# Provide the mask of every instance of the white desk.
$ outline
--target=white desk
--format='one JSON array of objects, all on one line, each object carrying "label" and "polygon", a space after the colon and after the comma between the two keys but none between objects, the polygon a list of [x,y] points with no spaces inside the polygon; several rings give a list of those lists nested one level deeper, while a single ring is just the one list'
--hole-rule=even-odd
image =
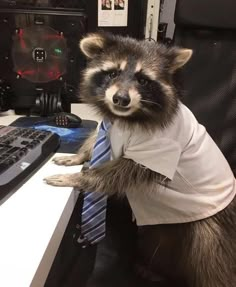
[{"label": "white desk", "polygon": [[[61,188],[49,186],[43,182],[43,178],[51,174],[73,172],[80,170],[81,166],[67,167],[56,166],[50,160],[36,173],[16,192],[6,201],[0,207],[0,287],[43,287],[60,243],[72,212],[78,195],[70,188]],[[72,105],[72,112],[77,114],[83,119],[88,119],[99,120],[91,109],[84,105]],[[0,124],[7,125],[17,118],[12,112],[0,115]]]}]

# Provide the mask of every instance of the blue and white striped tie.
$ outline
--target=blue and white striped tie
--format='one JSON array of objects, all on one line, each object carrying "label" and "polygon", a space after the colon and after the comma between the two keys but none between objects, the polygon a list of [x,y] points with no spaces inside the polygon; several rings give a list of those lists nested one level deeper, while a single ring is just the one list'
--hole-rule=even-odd
[{"label": "blue and white striped tie", "polygon": [[[105,237],[105,226],[106,214],[107,196],[103,194],[95,192],[84,192],[84,201],[82,210],[81,229],[81,236],[78,242],[82,242],[83,241],[87,243],[92,244],[96,243]],[[111,151],[110,140],[108,135],[108,131],[111,125],[111,122],[102,121],[94,147],[90,164],[90,169],[98,166],[102,163],[110,160]]]}]

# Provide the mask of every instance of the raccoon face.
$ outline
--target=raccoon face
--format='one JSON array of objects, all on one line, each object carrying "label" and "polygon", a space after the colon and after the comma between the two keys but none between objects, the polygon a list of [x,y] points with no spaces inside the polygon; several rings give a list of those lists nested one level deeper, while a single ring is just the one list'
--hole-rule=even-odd
[{"label": "raccoon face", "polygon": [[109,34],[91,34],[84,38],[80,43],[80,47],[82,51],[88,59],[88,65],[83,74],[80,90],[80,96],[83,101],[96,107],[99,113],[113,121],[118,120],[132,128],[134,124],[148,129],[156,127],[164,127],[170,123],[178,108],[178,92],[175,86],[173,76],[177,70],[185,64],[191,56],[192,51],[188,49],[168,48],[162,45],[152,42],[140,41],[127,37],[116,36]]}]

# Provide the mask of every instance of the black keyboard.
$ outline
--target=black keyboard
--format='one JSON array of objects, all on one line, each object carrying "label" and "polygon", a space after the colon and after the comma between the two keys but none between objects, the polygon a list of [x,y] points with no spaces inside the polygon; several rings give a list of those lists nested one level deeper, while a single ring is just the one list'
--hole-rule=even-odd
[{"label": "black keyboard", "polygon": [[0,125],[0,201],[15,189],[36,169],[57,149],[60,143],[60,139],[58,135],[48,131],[43,131],[30,128],[22,128],[10,126],[4,126]]}]

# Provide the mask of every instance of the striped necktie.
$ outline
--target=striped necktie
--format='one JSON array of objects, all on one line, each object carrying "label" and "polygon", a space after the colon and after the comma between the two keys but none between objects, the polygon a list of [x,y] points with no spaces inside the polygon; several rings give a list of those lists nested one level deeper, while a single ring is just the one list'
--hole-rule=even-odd
[{"label": "striped necktie", "polygon": [[[105,237],[105,226],[106,214],[107,196],[103,194],[95,192],[84,192],[84,201],[82,210],[81,227],[81,235],[77,241],[80,243],[84,243],[84,248],[88,244],[92,244],[96,243]],[[102,163],[110,160],[111,151],[110,140],[108,135],[108,131],[111,125],[111,122],[102,121],[99,130],[95,145],[94,146],[92,156],[90,163],[90,168],[94,168],[98,166]]]}]

